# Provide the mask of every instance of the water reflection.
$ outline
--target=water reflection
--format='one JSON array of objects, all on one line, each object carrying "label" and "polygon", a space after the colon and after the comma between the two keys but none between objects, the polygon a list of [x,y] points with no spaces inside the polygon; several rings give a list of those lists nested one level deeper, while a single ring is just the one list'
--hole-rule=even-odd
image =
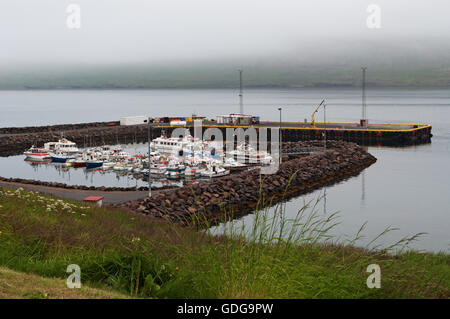
[{"label": "water reflection", "polygon": [[[133,187],[148,186],[148,181],[146,177],[140,174],[126,171],[106,171],[98,168],[72,167],[66,166],[65,163],[56,163],[51,161],[51,159],[39,160],[33,160],[26,158],[23,162],[27,164],[31,169],[32,173],[25,176],[23,175],[19,178],[32,179],[38,179],[44,181],[63,182],[71,185],[100,186],[112,186]],[[152,186],[158,187],[171,185],[182,186],[184,181],[195,182],[203,179],[192,178],[188,177],[183,179],[181,178],[167,178],[162,175],[152,175]],[[14,156],[8,158],[8,162],[16,159],[23,156]],[[6,177],[19,177],[17,176],[8,176],[4,170],[1,174]],[[100,181],[114,181],[111,183],[100,184]],[[52,176],[57,176],[57,178],[49,178]],[[52,174],[51,170],[57,173]]]},{"label": "water reflection", "polygon": [[[16,156],[0,157],[0,176],[8,178],[16,178],[38,180],[46,182],[64,183],[70,185],[77,185],[101,187],[148,187],[148,178],[136,172],[105,170],[96,168],[88,169],[85,167],[69,167],[64,163],[56,163],[51,161],[51,159],[38,160],[26,158],[22,155],[14,155]],[[173,186],[182,186],[186,181],[195,182],[203,180],[210,180],[207,178],[167,178],[163,175],[152,175],[152,187]],[[137,143],[139,144],[132,144],[120,145],[124,150],[135,154],[147,152],[147,144]],[[85,143],[89,146],[89,140]],[[115,145],[111,147],[118,147],[119,145]]]},{"label": "water reflection", "polygon": [[365,172],[364,170],[361,174],[362,178],[361,191],[361,206],[365,206]]}]

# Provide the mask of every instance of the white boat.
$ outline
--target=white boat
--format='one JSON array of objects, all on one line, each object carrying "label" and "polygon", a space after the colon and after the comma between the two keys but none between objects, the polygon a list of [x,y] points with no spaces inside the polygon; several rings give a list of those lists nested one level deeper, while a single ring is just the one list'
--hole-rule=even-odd
[{"label": "white boat", "polygon": [[178,157],[189,156],[193,156],[197,152],[201,152],[204,146],[202,141],[198,139],[191,136],[185,136],[181,138],[177,138],[167,137],[162,136],[153,140],[151,145],[154,150],[159,153],[173,156]]},{"label": "white boat", "polygon": [[228,157],[224,159],[223,167],[233,169],[240,168],[244,168],[247,166],[243,163],[239,162],[234,159],[230,157]]},{"label": "white boat", "polygon": [[23,153],[28,158],[34,160],[42,160],[47,159],[51,157],[49,152],[48,150],[44,148],[40,148],[36,147],[33,145],[32,147]]},{"label": "white boat", "polygon": [[107,161],[103,162],[103,164],[102,169],[104,170],[108,170],[113,168],[116,164],[115,162]]},{"label": "white boat", "polygon": [[221,166],[215,165],[208,165],[207,169],[201,172],[201,176],[209,177],[212,178],[217,177],[221,177],[230,174],[230,171],[226,169]]},{"label": "white boat", "polygon": [[163,165],[152,165],[150,169],[151,174],[156,174],[161,175],[166,173],[167,167]]},{"label": "white boat", "polygon": [[75,143],[68,140],[64,138],[62,138],[57,141],[59,142],[48,142],[44,144],[44,149],[48,150],[49,152],[53,152],[55,153],[60,152],[70,154],[75,154],[79,153],[79,150]]},{"label": "white boat", "polygon": [[241,144],[234,150],[228,152],[228,157],[232,157],[236,159],[239,163],[253,163],[267,165],[272,163],[273,159],[271,155],[267,152],[263,151],[257,151],[253,149],[250,145]]},{"label": "white boat", "polygon": [[113,166],[113,170],[116,171],[128,171],[128,168],[124,165],[120,163],[118,165],[117,163]]},{"label": "white boat", "polygon": [[119,151],[121,152],[111,155],[113,156],[120,159],[127,159],[131,156],[130,155],[129,153],[124,151]]},{"label": "white boat", "polygon": [[198,176],[201,175],[201,171],[202,171],[199,167],[195,166],[187,166],[184,173],[186,177],[187,176],[191,176],[190,177],[194,176]]}]

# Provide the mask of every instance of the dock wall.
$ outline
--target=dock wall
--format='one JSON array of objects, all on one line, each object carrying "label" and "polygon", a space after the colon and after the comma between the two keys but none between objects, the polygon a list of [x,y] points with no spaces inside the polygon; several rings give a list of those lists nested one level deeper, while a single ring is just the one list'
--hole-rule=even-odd
[{"label": "dock wall", "polygon": [[[32,145],[42,146],[45,142],[57,140],[63,133],[66,138],[75,142],[81,147],[86,147],[110,144],[123,144],[147,141],[147,125],[120,126],[118,122],[98,122],[96,123],[89,123],[36,127],[14,128],[0,128],[0,156],[4,156],[20,154]],[[426,143],[431,142],[431,126],[425,125],[413,129],[393,130],[385,129],[381,130],[367,129],[329,129],[305,127],[293,127],[281,129],[282,138],[283,142],[291,142],[315,140],[323,140],[323,133],[326,133],[327,140],[338,140],[356,143],[362,145],[379,145],[402,146]],[[169,135],[176,127],[164,125],[153,125],[151,129],[151,138],[159,137],[163,131]],[[219,128],[225,137],[227,128],[237,128],[224,125],[203,124],[203,131],[211,127]],[[262,127],[271,128],[269,126],[253,126],[258,132]],[[189,128],[191,135],[195,134],[191,125]],[[270,141],[270,128],[266,132]]]}]

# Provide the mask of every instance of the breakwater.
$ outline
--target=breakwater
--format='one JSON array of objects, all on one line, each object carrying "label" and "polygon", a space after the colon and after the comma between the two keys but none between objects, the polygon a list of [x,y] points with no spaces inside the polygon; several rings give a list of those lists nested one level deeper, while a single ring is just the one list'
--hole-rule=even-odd
[{"label": "breakwater", "polygon": [[[120,191],[124,192],[139,191],[148,191],[148,187],[144,186],[138,187],[117,187],[97,186],[75,185],[71,185],[63,183],[55,182],[50,182],[31,179],[13,178],[6,178],[0,176],[0,181],[2,182],[22,184],[29,185],[33,185],[49,187],[76,190],[110,192],[115,192]],[[167,189],[178,188],[178,186],[166,185],[167,186],[153,187],[152,186],[152,190],[158,190]]]},{"label": "breakwater", "polygon": [[[68,139],[74,141],[81,147],[86,147],[110,144],[123,144],[143,141],[147,141],[147,125],[125,126],[121,126],[116,122],[103,123],[94,123],[67,125],[21,128],[7,128],[1,129],[0,138],[0,156],[18,155],[28,148],[32,145],[41,146],[45,143],[51,141],[56,141],[63,135]],[[19,133],[15,132],[19,129],[23,129]]]},{"label": "breakwater", "polygon": [[[167,218],[175,222],[185,223],[190,221],[193,217],[201,216],[211,222],[219,222],[224,209],[242,212],[255,207],[258,202],[268,202],[275,203],[349,177],[358,173],[366,167],[374,163],[377,159],[356,144],[339,141],[329,141],[327,151],[314,154],[306,157],[291,159],[281,164],[277,172],[271,175],[260,175],[258,170],[245,171],[209,182],[203,182],[195,184],[188,184],[181,188],[161,191],[150,198],[125,203],[120,206],[151,216],[159,218]],[[301,148],[308,147],[316,147],[322,144],[317,141],[309,142],[289,142],[285,147]]]},{"label": "breakwater", "polygon": [[65,124],[42,126],[15,127],[10,127],[0,128],[0,134],[17,134],[34,133],[60,131],[74,130],[81,129],[101,127],[110,126],[116,126],[120,125],[120,121],[112,121],[110,122],[95,122],[85,123]]},{"label": "breakwater", "polygon": [[[40,146],[49,141],[57,140],[63,133],[66,138],[75,142],[81,147],[95,146],[109,144],[121,144],[141,142],[146,142],[148,137],[147,125],[122,126],[116,121],[111,122],[103,122],[27,127],[18,127],[0,128],[0,156],[16,155],[21,153],[32,145]],[[307,124],[303,123],[282,122],[281,134],[284,142],[291,142],[315,140],[322,140],[325,132],[328,140],[337,140],[357,143],[361,145],[381,145],[400,146],[427,143],[431,142],[431,126],[427,125],[373,125],[367,129],[358,129],[356,125],[328,125],[328,127],[318,125],[313,129]],[[162,123],[151,125],[151,134],[153,138],[160,136],[163,132],[170,135],[175,127]],[[236,129],[237,127],[222,125],[218,125],[214,122],[204,122],[202,128],[203,132],[209,128],[218,128],[225,137],[227,129]],[[277,124],[273,122],[262,122],[261,124],[250,126],[259,132],[260,128],[277,128]],[[194,134],[193,123],[188,123],[187,128],[192,136]],[[270,140],[271,130],[266,131],[268,140]],[[250,127],[242,127],[246,130]]]}]

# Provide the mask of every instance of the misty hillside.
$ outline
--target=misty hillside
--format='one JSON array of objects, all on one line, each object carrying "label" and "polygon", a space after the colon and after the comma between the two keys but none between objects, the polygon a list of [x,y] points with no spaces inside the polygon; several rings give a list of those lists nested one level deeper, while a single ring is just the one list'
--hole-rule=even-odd
[{"label": "misty hillside", "polygon": [[238,86],[238,68],[244,68],[244,86],[249,87],[322,87],[333,86],[352,87],[361,85],[361,66],[368,66],[367,81],[369,86],[418,87],[446,87],[450,85],[450,56],[439,41],[427,41],[379,42],[330,40],[316,46],[310,45],[299,46],[295,49],[282,54],[272,55],[264,54],[234,58],[214,58],[184,62],[181,56],[180,61],[163,63],[97,64],[64,64],[23,66],[15,69],[4,69],[0,74],[0,89],[68,89],[101,88],[228,88]]}]

